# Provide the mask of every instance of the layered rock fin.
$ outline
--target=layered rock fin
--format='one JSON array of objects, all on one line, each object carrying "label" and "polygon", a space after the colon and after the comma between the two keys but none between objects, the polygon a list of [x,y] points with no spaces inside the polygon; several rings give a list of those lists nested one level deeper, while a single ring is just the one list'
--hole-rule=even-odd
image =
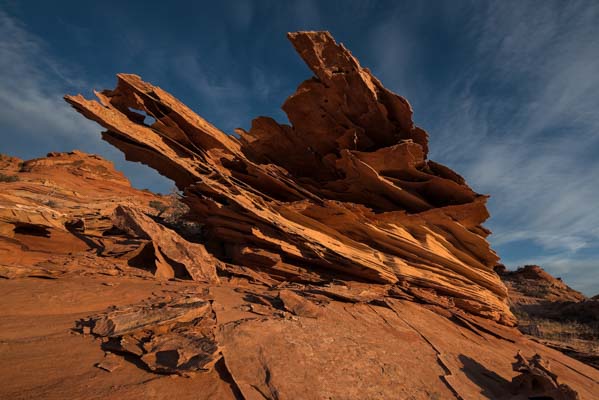
[{"label": "layered rock fin", "polygon": [[[423,302],[440,302],[510,325],[516,322],[506,303],[507,292],[493,268],[498,258],[485,239],[489,232],[480,225],[490,216],[485,206],[486,196],[475,193],[457,173],[442,165],[428,160],[428,134],[413,124],[411,107],[406,99],[389,91],[340,44],[327,32],[297,32],[289,34],[289,39],[315,76],[302,83],[283,105],[291,125],[280,124],[271,118],[261,117],[254,120],[249,131],[239,130],[239,140],[220,131],[163,90],[143,81],[136,75],[119,74],[117,88],[97,93],[99,102],[76,96],[64,97],[77,111],[106,128],[103,138],[124,152],[127,159],[145,163],[176,182],[192,215],[203,223],[207,237],[206,248],[221,261],[265,272],[276,280],[320,283],[338,279],[400,285]],[[144,123],[146,113],[156,121],[149,125]]]}]

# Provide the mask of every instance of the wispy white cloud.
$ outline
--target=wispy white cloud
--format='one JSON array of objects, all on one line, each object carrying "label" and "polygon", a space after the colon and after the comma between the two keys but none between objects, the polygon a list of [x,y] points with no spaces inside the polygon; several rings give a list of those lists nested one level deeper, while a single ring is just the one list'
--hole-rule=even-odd
[{"label": "wispy white cloud", "polygon": [[408,29],[393,18],[382,22],[373,27],[369,34],[368,41],[372,52],[376,55],[375,60],[376,64],[372,67],[378,75],[386,77],[385,84],[397,87],[406,95],[404,85],[410,81],[410,91],[417,92],[418,90],[413,79],[408,79],[409,73],[406,68],[409,66],[414,53],[418,51],[417,46],[417,40]]},{"label": "wispy white cloud", "polygon": [[3,139],[2,152],[14,152],[23,157],[39,157],[50,151],[67,151],[78,149],[99,154],[115,161],[117,168],[124,170],[134,184],[139,187],[152,187],[166,192],[172,183],[147,167],[140,164],[125,162],[123,155],[107,144],[101,141],[99,133],[101,129],[98,125],[81,117],[62,99],[63,95],[84,88],[87,92],[92,85],[86,82],[73,80],[70,76],[77,76],[70,67],[63,64],[48,52],[42,39],[32,34],[16,19],[0,10],[0,91],[0,114],[1,130],[0,134]]},{"label": "wispy white cloud", "polygon": [[202,99],[212,99],[217,102],[230,101],[234,101],[238,99],[248,99],[248,88],[237,79],[229,74],[221,73],[209,73],[205,65],[202,61],[201,55],[191,49],[186,49],[186,51],[176,54],[170,54],[172,62],[169,65],[172,71],[176,73],[182,81],[186,81]]},{"label": "wispy white cloud", "polygon": [[[491,70],[479,72],[478,83],[493,86],[511,85],[518,86],[502,98],[482,98],[467,92],[462,98],[468,109],[466,130],[449,132],[442,129],[443,143],[467,141],[475,145],[465,163],[465,171],[475,186],[494,195],[495,223],[500,230],[494,239],[501,244],[527,236],[549,249],[573,250],[598,244],[599,238],[592,233],[599,224],[599,216],[591,199],[599,199],[599,185],[593,185],[599,178],[599,159],[595,156],[599,150],[599,115],[595,112],[599,106],[599,80],[595,72],[599,69],[599,30],[595,22],[599,14],[599,4],[577,2],[564,7],[507,7],[505,3],[497,3],[488,9],[482,28],[477,33],[479,58],[486,61],[482,66]],[[444,155],[453,162],[460,164],[462,160],[459,152]]]},{"label": "wispy white cloud", "polygon": [[[490,205],[493,217],[491,224],[496,233],[491,239],[495,245],[505,245],[513,242],[531,240],[556,255],[537,260],[551,272],[566,275],[573,286],[588,292],[599,292],[599,276],[595,273],[599,254],[599,214],[596,207],[599,196],[599,116],[599,79],[597,75],[599,68],[599,3],[572,2],[552,6],[507,7],[506,3],[497,3],[487,10],[485,23],[478,35],[478,54],[490,71],[481,72],[488,85],[512,85],[518,87],[504,98],[486,99],[468,95],[466,102],[472,108],[469,117],[475,128],[444,133],[444,143],[469,141],[476,146],[470,160],[461,160],[458,152],[446,157],[453,163],[464,166],[464,172],[476,188],[495,196]],[[597,249],[582,256],[577,255],[582,249]]]},{"label": "wispy white cloud", "polygon": [[252,117],[252,106],[272,100],[273,95],[280,90],[282,83],[278,77],[269,75],[264,69],[256,65],[244,65],[242,73],[231,73],[218,69],[213,69],[214,65],[229,64],[237,57],[226,49],[216,58],[203,57],[200,51],[196,49],[184,48],[165,55],[164,74],[174,76],[181,82],[186,82],[197,102],[192,105],[198,113],[227,133],[232,133],[235,128],[241,127],[248,128]]},{"label": "wispy white cloud", "polygon": [[[491,243],[504,249],[509,243],[532,241],[554,256],[536,259],[552,272],[569,271],[568,276],[574,285],[599,293],[599,277],[592,268],[599,260],[599,213],[596,208],[599,200],[599,77],[599,3],[586,1],[526,3],[498,2],[479,4],[470,10],[469,21],[463,25],[469,35],[473,60],[440,91],[423,90],[419,77],[406,76],[402,63],[417,61],[424,51],[417,40],[405,49],[382,53],[377,57],[388,65],[397,65],[397,82],[406,86],[412,102],[431,109],[424,121],[417,119],[423,113],[416,109],[416,122],[426,126],[431,136],[431,158],[446,163],[464,175],[475,190],[493,195],[489,205],[492,217],[489,223],[495,234],[490,237]],[[396,37],[410,37],[395,20],[396,24],[377,34],[393,45]],[[512,263],[528,263],[536,261],[505,254]]]},{"label": "wispy white cloud", "polygon": [[64,75],[65,67],[59,64],[48,55],[41,40],[31,34],[16,20],[0,10],[0,75],[0,117],[4,130],[3,135],[11,135],[10,130],[30,132],[40,136],[45,132],[52,132],[56,135],[55,140],[68,137],[72,138],[76,137],[86,140],[93,140],[98,136],[92,124],[75,115],[62,100],[61,92],[64,88],[78,85]]},{"label": "wispy white cloud", "polygon": [[[19,20],[0,9],[0,118],[3,135],[17,133],[21,140],[12,140],[4,151],[15,151],[25,157],[40,156],[49,151],[63,151],[75,148],[98,153],[115,160],[118,168],[123,169],[136,186],[147,186],[163,190],[170,183],[162,179],[153,171],[137,164],[124,162],[123,156],[100,139],[100,127],[77,114],[62,99],[63,94],[81,92],[91,97],[91,88],[104,89],[104,85],[96,85],[89,81],[71,79],[85,75],[74,65],[67,65],[49,49],[43,39],[33,34]],[[238,63],[241,54],[234,54],[226,27],[222,26],[210,33],[220,39],[208,45],[196,46],[184,41],[174,43],[171,37],[152,36],[152,40],[135,25],[119,31],[119,35],[124,44],[114,49],[115,67],[122,68],[131,65],[134,70],[114,71],[140,73],[155,84],[168,88],[169,84],[181,89],[187,103],[200,114],[227,132],[241,126],[247,128],[252,117],[251,108],[258,102],[264,102],[280,89],[281,79],[269,76],[264,65],[254,65],[247,60]],[[233,17],[237,29],[247,29],[253,18],[254,6],[248,1],[243,7],[237,7]],[[298,13],[308,17],[318,11],[309,4],[302,6],[298,3]],[[77,32],[77,27],[69,26],[69,31]],[[227,65],[226,71],[218,66]]]}]

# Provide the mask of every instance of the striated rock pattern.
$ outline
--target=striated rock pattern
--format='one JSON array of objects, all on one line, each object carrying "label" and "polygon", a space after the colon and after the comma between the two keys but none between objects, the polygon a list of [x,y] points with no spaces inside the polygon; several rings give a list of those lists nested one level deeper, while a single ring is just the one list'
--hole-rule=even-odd
[{"label": "striated rock pattern", "polygon": [[[260,117],[254,120],[249,131],[238,130],[239,139],[224,133],[196,114],[170,94],[134,75],[119,74],[117,88],[96,93],[99,102],[84,99],[81,95],[64,97],[77,111],[106,128],[103,138],[124,152],[127,159],[144,163],[175,181],[194,217],[203,223],[207,249],[217,258],[231,265],[267,274],[270,280],[320,284],[338,279],[360,281],[390,285],[420,301],[454,307],[509,325],[516,323],[506,303],[507,290],[493,269],[498,260],[485,238],[490,232],[480,225],[487,219],[486,196],[475,193],[458,174],[446,167],[427,159],[428,141],[426,132],[412,123],[412,110],[406,99],[389,91],[340,44],[336,43],[328,32],[296,32],[287,36],[314,76],[302,83],[283,105],[291,125],[280,124],[270,118]],[[151,126],[144,124],[145,113],[156,120]]]},{"label": "striated rock pattern", "polygon": [[193,296],[187,296],[173,301],[135,305],[112,310],[107,313],[78,322],[81,328],[89,327],[93,335],[107,338],[102,347],[106,352],[116,352],[137,357],[152,371],[162,373],[177,373],[183,375],[187,373],[208,370],[220,358],[219,348],[214,339],[212,329],[215,322],[210,303]]},{"label": "striated rock pattern", "polygon": [[112,163],[96,155],[75,151],[66,153],[50,153],[45,157],[26,161],[0,154],[0,176],[5,177],[0,186],[0,278],[11,279],[30,277],[56,278],[72,270],[77,271],[89,268],[96,272],[106,268],[104,272],[117,275],[130,269],[134,274],[165,280],[176,278],[218,284],[216,269],[222,265],[200,244],[187,241],[172,229],[172,222],[179,219],[185,208],[173,195],[158,195],[145,190],[134,189],[121,172],[115,170]]},{"label": "striated rock pattern", "polygon": [[66,153],[49,153],[46,157],[25,161],[14,158],[0,159],[0,175],[12,178],[2,183],[0,194],[0,231],[2,236],[14,236],[15,230],[37,229],[40,233],[46,230],[63,230],[72,229],[93,234],[100,234],[112,226],[111,215],[117,204],[136,204],[140,210],[150,212],[151,208],[146,203],[161,200],[160,196],[144,191],[133,189],[125,176],[114,169],[112,163],[98,156],[76,151]]}]

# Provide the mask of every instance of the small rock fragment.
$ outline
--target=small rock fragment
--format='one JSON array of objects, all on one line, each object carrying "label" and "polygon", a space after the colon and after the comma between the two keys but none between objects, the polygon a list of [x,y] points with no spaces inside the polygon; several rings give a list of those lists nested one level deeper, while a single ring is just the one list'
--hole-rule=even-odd
[{"label": "small rock fragment", "polygon": [[316,305],[304,297],[299,295],[291,290],[281,290],[279,293],[279,298],[283,303],[286,310],[294,314],[294,315],[302,317],[317,318],[322,314],[322,310]]},{"label": "small rock fragment", "polygon": [[96,367],[104,370],[108,372],[112,372],[121,367],[122,363],[122,359],[119,357],[111,353],[105,353],[105,356],[103,360],[95,365]]},{"label": "small rock fragment", "polygon": [[577,392],[569,386],[558,382],[558,376],[550,370],[549,362],[543,359],[538,353],[527,359],[522,353],[518,352],[515,357],[516,361],[512,364],[513,370],[521,374],[513,378],[512,383],[515,394],[528,396],[529,399],[577,400],[580,398]]},{"label": "small rock fragment", "polygon": [[[186,375],[191,373],[210,369],[218,359],[220,350],[214,338],[213,331],[215,322],[212,316],[211,302],[192,296],[181,295],[174,300],[163,298],[156,298],[152,301],[125,307],[116,307],[100,315],[92,317],[89,321],[82,321],[84,331],[89,332],[89,325],[93,325],[91,332],[103,340],[102,348],[106,351],[131,354],[139,358],[150,370],[161,373]],[[114,367],[109,358],[96,366],[108,370]]]}]

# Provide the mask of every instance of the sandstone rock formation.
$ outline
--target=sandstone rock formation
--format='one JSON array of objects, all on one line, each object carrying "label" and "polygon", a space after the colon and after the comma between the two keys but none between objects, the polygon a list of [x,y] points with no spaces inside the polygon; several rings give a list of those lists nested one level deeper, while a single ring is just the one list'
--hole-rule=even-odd
[{"label": "sandstone rock formation", "polygon": [[12,235],[11,231],[30,228],[64,230],[77,225],[77,221],[86,221],[84,228],[82,224],[78,229],[83,228],[91,233],[101,233],[112,226],[110,216],[116,204],[125,204],[135,198],[136,204],[147,203],[140,209],[149,210],[148,202],[161,199],[154,194],[133,189],[123,174],[114,170],[112,163],[97,156],[76,151],[69,153],[49,153],[47,157],[26,161],[13,158],[11,162],[0,163],[0,173],[14,178],[9,182],[5,182],[0,197],[0,226],[7,235]]},{"label": "sandstone rock formation", "polygon": [[[223,262],[265,273],[274,280],[321,284],[339,279],[386,284],[421,301],[453,307],[509,325],[516,323],[506,303],[507,291],[492,269],[498,259],[485,240],[489,232],[480,225],[489,216],[485,206],[486,196],[475,193],[458,174],[446,167],[427,159],[428,145],[427,134],[412,122],[412,110],[406,99],[389,91],[341,45],[326,32],[299,32],[289,34],[288,38],[315,76],[302,83],[282,106],[292,125],[279,124],[271,118],[261,117],[254,120],[249,131],[238,130],[240,139],[227,135],[197,115],[171,95],[133,75],[119,74],[117,88],[96,93],[100,102],[84,99],[81,95],[64,97],[76,110],[105,127],[103,138],[124,152],[127,159],[145,163],[176,182],[195,218],[205,224],[206,248]],[[144,125],[144,113],[156,119],[152,126]]]},{"label": "sandstone rock formation", "polygon": [[157,223],[140,211],[132,207],[118,206],[115,210],[113,216],[114,226],[131,236],[149,241],[137,249],[130,257],[130,263],[135,259],[140,259],[134,262],[142,264],[147,267],[154,263],[155,270],[154,275],[163,279],[180,278],[213,283],[219,283],[216,270],[220,263],[208,253],[203,245],[186,241],[175,232]]},{"label": "sandstone rock formation", "polygon": [[[0,160],[0,174],[13,177],[8,181],[1,182],[0,199],[0,275],[7,278],[31,275],[53,277],[64,273],[71,267],[81,268],[85,265],[106,265],[106,268],[114,269],[114,263],[107,262],[110,257],[135,251],[140,241],[127,242],[116,236],[104,235],[113,225],[111,217],[117,205],[135,204],[136,209],[153,215],[157,212],[149,203],[165,200],[160,196],[133,188],[123,174],[114,170],[112,163],[97,156],[76,151],[69,153],[50,153],[47,157],[26,161],[5,157]],[[85,257],[76,256],[80,251]]]},{"label": "sandstone rock formation", "polygon": [[[30,162],[0,156],[0,201],[0,322],[0,398],[92,399],[163,398],[192,399],[468,399],[525,400],[548,392],[533,391],[537,377],[550,390],[567,387],[582,399],[594,399],[599,391],[599,371],[527,337],[511,326],[515,321],[506,304],[506,289],[492,268],[497,258],[484,239],[485,197],[475,194],[456,173],[427,159],[427,135],[411,123],[411,111],[406,100],[391,93],[326,33],[297,33],[289,37],[315,74],[284,105],[293,126],[280,125],[268,118],[258,118],[240,140],[219,131],[162,90],[131,75],[120,75],[117,90],[98,93],[103,105],[77,97],[67,98],[78,110],[109,128],[103,137],[124,151],[128,158],[145,162],[178,182],[188,208],[169,197],[134,189],[106,160],[78,152],[53,154]],[[153,116],[157,122],[147,127],[137,109]],[[522,356],[515,372],[512,364],[515,353]]]},{"label": "sandstone rock formation", "polygon": [[571,288],[560,278],[555,278],[541,267],[537,265],[526,265],[519,268],[515,271],[509,271],[502,266],[496,267],[496,270],[508,288],[512,303],[519,304],[534,304],[540,301],[553,302],[579,302],[587,299],[585,295]]}]

